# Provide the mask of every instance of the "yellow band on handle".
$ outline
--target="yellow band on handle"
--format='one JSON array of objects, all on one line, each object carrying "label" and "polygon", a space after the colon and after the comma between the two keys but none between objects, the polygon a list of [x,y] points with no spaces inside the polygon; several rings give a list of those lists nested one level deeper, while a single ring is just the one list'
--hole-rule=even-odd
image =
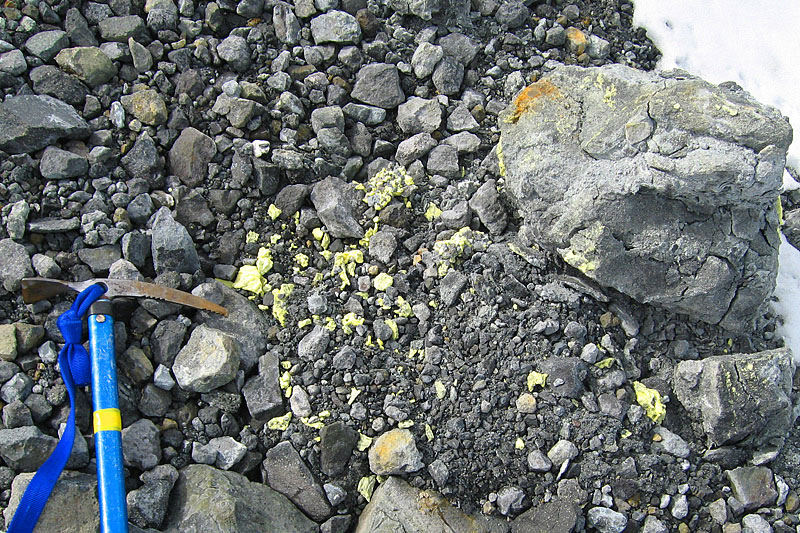
[{"label": "yellow band on handle", "polygon": [[101,431],[122,431],[120,410],[116,408],[108,408],[99,410],[93,412],[93,425],[94,433],[97,433]]}]

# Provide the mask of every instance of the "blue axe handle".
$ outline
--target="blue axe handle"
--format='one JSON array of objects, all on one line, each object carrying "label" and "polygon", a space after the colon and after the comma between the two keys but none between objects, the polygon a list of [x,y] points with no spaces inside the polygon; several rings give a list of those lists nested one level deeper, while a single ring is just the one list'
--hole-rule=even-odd
[{"label": "blue axe handle", "polygon": [[89,332],[92,385],[93,420],[95,450],[97,467],[101,533],[128,533],[127,507],[124,483],[121,431],[121,418],[119,408],[114,329],[114,321],[111,311],[111,301],[99,300],[90,308],[88,324]]}]

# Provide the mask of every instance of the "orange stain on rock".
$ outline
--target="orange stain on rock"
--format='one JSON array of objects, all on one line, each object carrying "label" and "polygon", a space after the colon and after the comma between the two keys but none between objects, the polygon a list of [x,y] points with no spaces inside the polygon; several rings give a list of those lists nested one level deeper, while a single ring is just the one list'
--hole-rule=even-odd
[{"label": "orange stain on rock", "polygon": [[561,96],[557,87],[548,80],[541,80],[530,85],[524,89],[514,100],[514,112],[507,120],[511,123],[516,123],[523,114],[536,108],[542,98],[549,98],[554,99]]}]

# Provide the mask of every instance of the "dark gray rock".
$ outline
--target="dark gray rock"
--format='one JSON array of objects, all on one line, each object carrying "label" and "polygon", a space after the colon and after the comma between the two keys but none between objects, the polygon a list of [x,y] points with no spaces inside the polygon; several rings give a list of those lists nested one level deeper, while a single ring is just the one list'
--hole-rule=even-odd
[{"label": "dark gray rock", "polygon": [[480,49],[480,44],[471,38],[464,34],[459,32],[452,32],[440,38],[438,43],[442,48],[445,56],[451,57],[464,66],[468,66],[477,55]]},{"label": "dark gray rock", "polygon": [[251,65],[250,50],[245,38],[237,35],[232,35],[225,38],[217,47],[217,52],[222,60],[227,62],[230,67],[235,71],[242,72],[248,69]]},{"label": "dark gray rock", "polygon": [[44,434],[37,428],[33,426],[26,426],[17,428],[0,430],[0,455],[7,466],[18,472],[34,472],[43,464],[55,447],[57,439]]},{"label": "dark gray rock", "polygon": [[481,221],[487,228],[491,234],[501,234],[504,230],[507,224],[507,216],[506,211],[499,198],[494,180],[487,180],[475,193],[472,197],[469,202],[470,207],[475,211]]},{"label": "dark gray rock", "polygon": [[151,237],[143,233],[137,231],[127,233],[121,238],[122,251],[123,257],[139,269],[143,269],[146,265],[151,252]]},{"label": "dark gray rock", "polygon": [[312,519],[320,522],[328,518],[332,511],[323,490],[305,463],[290,442],[284,440],[266,452],[262,467],[262,472],[265,483],[288,498]]},{"label": "dark gray rock", "polygon": [[159,274],[169,271],[174,271],[192,274],[200,268],[199,258],[192,239],[185,227],[173,219],[171,212],[168,207],[162,207],[154,214],[149,223],[152,230],[152,236],[151,251],[155,270]]},{"label": "dark gray rock", "polygon": [[498,23],[505,25],[510,29],[517,28],[525,24],[530,14],[528,8],[522,2],[516,1],[510,1],[501,4],[494,16]]},{"label": "dark gray rock", "polygon": [[427,132],[422,132],[402,141],[398,146],[395,156],[397,163],[403,166],[407,166],[411,163],[421,158],[432,150],[437,144],[436,140]]},{"label": "dark gray rock", "polygon": [[733,495],[743,506],[745,511],[751,511],[756,509],[773,505],[778,497],[778,493],[775,487],[773,473],[768,467],[741,467],[725,472],[730,482]]},{"label": "dark gray rock", "polygon": [[154,141],[146,131],[142,131],[137,138],[133,146],[120,160],[124,169],[134,178],[143,179],[153,186],[159,185],[162,177],[161,172],[164,166],[163,158],[160,156]]},{"label": "dark gray rock", "polygon": [[188,391],[205,393],[230,382],[234,377],[239,367],[240,355],[240,344],[232,337],[222,331],[201,324],[193,331],[187,344],[179,351],[172,366],[172,370],[176,380],[180,387]]},{"label": "dark gray rock", "polygon": [[25,73],[28,67],[24,54],[19,50],[11,50],[11,51],[0,54],[0,72],[1,72],[15,76],[19,76]]},{"label": "dark gray rock", "polygon": [[439,293],[443,304],[448,307],[454,305],[458,300],[461,293],[466,287],[468,283],[468,279],[462,272],[455,270],[450,270],[440,282]]},{"label": "dark gray rock", "polygon": [[89,166],[87,159],[80,155],[51,146],[45,149],[40,161],[39,168],[40,172],[45,179],[59,180],[73,177],[82,176],[87,173]]},{"label": "dark gray rock", "polygon": [[579,525],[583,520],[582,513],[577,505],[571,502],[556,499],[547,503],[534,507],[517,517],[511,524],[511,533],[571,533],[579,529]]},{"label": "dark gray rock", "polygon": [[252,482],[242,475],[228,471],[221,471],[207,465],[190,465],[181,470],[170,499],[164,531],[171,533],[236,533],[242,531],[277,531],[289,533],[316,533],[319,527],[306,517],[284,496],[263,484]]},{"label": "dark gray rock", "polygon": [[782,439],[789,432],[793,420],[791,394],[793,370],[791,352],[787,347],[753,354],[736,354],[708,357],[702,360],[680,362],[675,369],[673,386],[676,396],[711,443],[716,446],[737,443],[741,445],[756,447],[770,443],[775,439]]},{"label": "dark gray rock", "polygon": [[49,65],[43,65],[33,69],[28,73],[35,93],[42,95],[48,95],[75,106],[82,105],[89,91],[87,87],[77,78],[65,73],[55,66]]},{"label": "dark gray rock", "polygon": [[449,96],[459,94],[465,71],[463,64],[446,55],[437,65],[433,73],[432,78],[435,87],[440,93]]},{"label": "dark gray rock", "polygon": [[149,42],[150,40],[144,21],[139,15],[125,15],[127,16],[112,17],[104,18],[97,23],[101,38],[105,41],[125,43],[131,38],[139,42]]},{"label": "dark gray rock", "polygon": [[97,46],[98,43],[86,20],[78,9],[73,7],[68,10],[66,15],[64,28],[71,42],[75,46]]},{"label": "dark gray rock", "polygon": [[344,106],[343,110],[344,114],[356,121],[361,122],[368,126],[379,124],[384,121],[387,113],[385,109],[378,107],[350,102]]},{"label": "dark gray rock", "polygon": [[243,387],[242,392],[250,415],[257,420],[268,420],[282,414],[284,410],[283,401],[283,394],[279,384],[279,375],[278,356],[273,352],[268,352],[260,358],[258,374],[250,378]]},{"label": "dark gray rock", "polygon": [[399,73],[395,65],[384,63],[374,63],[363,66],[356,75],[356,81],[351,93],[352,97],[366,104],[385,109],[393,109],[405,101],[405,96],[400,85]]},{"label": "dark gray rock", "polygon": [[28,38],[24,45],[26,50],[46,62],[50,61],[60,50],[69,46],[69,40],[66,32],[59,30],[51,30],[37,33]]},{"label": "dark gray rock", "polygon": [[576,399],[580,397],[584,390],[583,383],[588,373],[588,368],[585,362],[578,358],[574,357],[550,357],[540,363],[540,371],[548,374],[547,385],[557,395]]},{"label": "dark gray rock", "polygon": [[300,24],[290,5],[281,2],[276,4],[273,10],[273,25],[275,29],[276,36],[280,42],[289,45],[293,45],[298,43],[300,38]]},{"label": "dark gray rock", "polygon": [[456,178],[461,176],[461,170],[459,164],[458,153],[455,148],[447,144],[439,144],[429,152],[426,167],[430,174],[437,174],[451,178]]},{"label": "dark gray rock", "polygon": [[159,528],[165,518],[171,492],[179,476],[178,471],[171,465],[160,465],[151,470],[144,473],[139,477],[144,484],[137,489],[130,491],[127,495],[127,504],[129,520],[138,526],[144,528],[148,527]]},{"label": "dark gray rock", "polygon": [[359,435],[357,431],[349,427],[343,422],[339,421],[328,425],[322,428],[320,432],[320,454],[321,468],[322,472],[329,476],[336,476],[344,470],[349,460],[353,450],[359,439]]},{"label": "dark gray rock", "polygon": [[150,470],[161,462],[162,453],[159,436],[160,432],[157,426],[148,419],[140,419],[122,430],[123,461],[126,466],[142,470]]},{"label": "dark gray rock", "polygon": [[[99,506],[97,498],[97,484],[95,475],[65,471],[58,480],[36,525],[36,531],[65,531],[67,526],[70,531],[77,533],[93,533],[100,530],[100,521]],[[11,519],[16,511],[23,495],[34,475],[33,473],[26,473],[15,476],[11,489],[11,494],[8,505],[4,512],[6,523],[10,524]]]},{"label": "dark gray rock", "polygon": [[0,255],[3,259],[0,263],[0,281],[5,289],[10,292],[17,292],[20,288],[20,280],[25,277],[29,277],[33,276],[33,270],[28,252],[24,246],[15,242],[11,238],[0,240]]},{"label": "dark gray rock", "polygon": [[49,217],[30,221],[28,223],[28,231],[33,233],[48,234],[63,233],[76,230],[80,228],[80,219],[76,217],[64,219],[64,218]]},{"label": "dark gray rock", "polygon": [[718,87],[692,76],[649,74],[617,64],[598,68],[560,67],[523,91],[500,117],[501,147],[498,152],[510,192],[538,242],[556,249],[565,261],[589,277],[645,303],[656,304],[732,330],[745,330],[773,289],[777,266],[778,228],[776,206],[791,128],[776,110],[759,104],[743,91]]},{"label": "dark gray rock", "polygon": [[330,333],[328,329],[321,326],[317,325],[301,339],[297,346],[297,350],[298,356],[307,361],[315,361],[320,358],[327,348],[330,340]]},{"label": "dark gray rock", "polygon": [[0,149],[11,154],[32,152],[46,147],[61,139],[80,139],[88,137],[91,131],[87,123],[78,114],[73,107],[50,96],[23,95],[23,96],[10,97],[0,104],[0,123],[4,124],[0,131]]},{"label": "dark gray rock", "polygon": [[171,173],[179,177],[184,184],[191,186],[197,186],[205,180],[209,163],[217,151],[216,145],[212,139],[193,127],[189,127],[184,129],[169,151],[169,166]]},{"label": "dark gray rock", "polygon": [[335,238],[361,238],[364,234],[363,230],[354,217],[354,210],[355,192],[351,185],[336,177],[330,176],[314,185],[310,197],[320,219],[327,228],[331,236]]},{"label": "dark gray rock", "polygon": [[121,258],[121,251],[119,245],[106,245],[94,248],[84,248],[78,251],[78,256],[82,262],[88,266],[93,273],[99,276],[107,274],[112,264]]},{"label": "dark gray rock", "polygon": [[73,75],[91,87],[99,86],[109,81],[117,74],[117,70],[109,57],[99,47],[75,47],[62,49],[55,57],[56,63],[66,72]]}]

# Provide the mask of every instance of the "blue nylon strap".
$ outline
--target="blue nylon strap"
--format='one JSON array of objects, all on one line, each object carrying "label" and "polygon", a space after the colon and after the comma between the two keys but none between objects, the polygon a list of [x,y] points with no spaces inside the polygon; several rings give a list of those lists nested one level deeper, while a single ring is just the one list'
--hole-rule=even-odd
[{"label": "blue nylon strap", "polygon": [[66,342],[59,354],[58,361],[63,380],[69,394],[70,410],[65,429],[56,447],[49,457],[39,469],[29,484],[18,506],[8,529],[8,533],[32,533],[52,491],[71,454],[75,435],[75,386],[87,386],[91,380],[91,369],[89,355],[82,345],[82,330],[83,320],[90,307],[107,290],[101,285],[95,284],[82,291],[76,298],[71,308],[58,317],[57,324]]}]

